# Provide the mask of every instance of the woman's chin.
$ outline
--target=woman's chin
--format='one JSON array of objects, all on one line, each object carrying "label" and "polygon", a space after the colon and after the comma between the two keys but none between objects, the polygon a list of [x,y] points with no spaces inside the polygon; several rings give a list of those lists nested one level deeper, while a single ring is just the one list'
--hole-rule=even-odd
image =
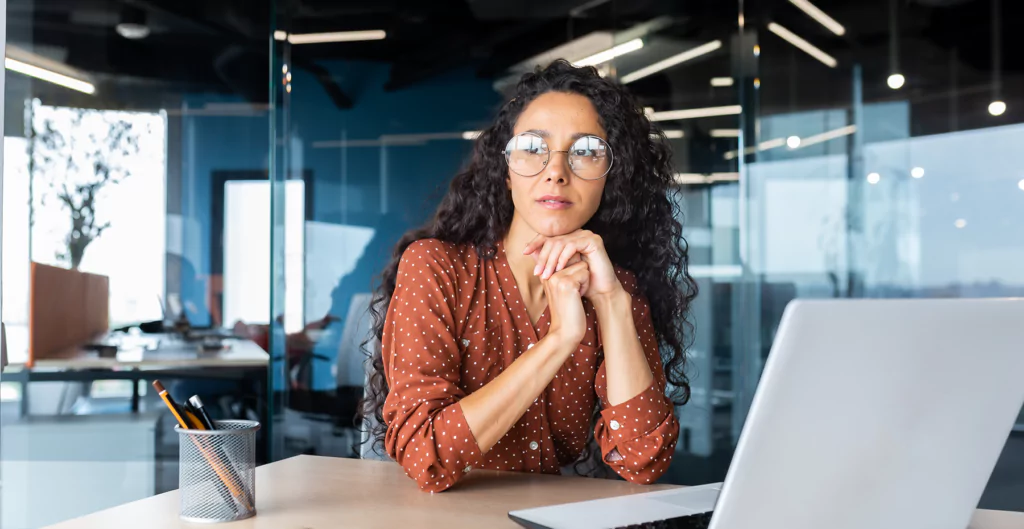
[{"label": "woman's chin", "polygon": [[578,230],[581,226],[569,225],[562,223],[552,223],[550,224],[543,224],[536,226],[535,231],[545,237],[556,237],[569,234]]}]

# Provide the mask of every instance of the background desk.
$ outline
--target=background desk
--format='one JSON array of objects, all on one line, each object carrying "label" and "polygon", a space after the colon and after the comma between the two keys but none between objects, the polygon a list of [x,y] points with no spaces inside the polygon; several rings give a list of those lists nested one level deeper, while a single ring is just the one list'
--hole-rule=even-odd
[{"label": "background desk", "polygon": [[[28,415],[29,403],[27,385],[32,382],[90,382],[98,380],[129,380],[134,382],[130,409],[136,413],[139,408],[138,380],[188,378],[224,378],[245,377],[265,370],[269,362],[269,354],[251,340],[225,339],[225,349],[211,352],[198,352],[198,344],[185,342],[170,335],[162,334],[125,338],[125,346],[114,357],[104,358],[94,353],[81,352],[62,358],[37,360],[32,368],[21,364],[12,364],[5,369],[3,377],[5,381],[20,382],[22,386],[20,407],[22,416]],[[254,380],[265,386],[266,376],[253,376]]]},{"label": "background desk", "polygon": [[[170,388],[174,379],[209,379],[243,381],[260,401],[252,406],[261,416],[261,422],[267,425],[267,366],[270,356],[255,343],[247,340],[228,340],[229,347],[215,352],[199,352],[197,345],[164,334],[125,338],[122,349],[115,357],[106,358],[76,350],[61,358],[37,360],[35,366],[11,365],[3,372],[3,382],[19,382],[22,386],[19,420],[5,421],[0,442],[0,472],[7,486],[0,489],[0,528],[33,528],[143,498],[178,487],[178,438],[171,429],[170,413],[150,388],[148,400],[140,405],[140,381],[162,380]],[[39,399],[30,409],[29,386],[32,382],[90,383],[99,380],[130,380],[133,392],[128,413],[128,400],[121,398],[112,403],[117,412],[91,415],[54,414]],[[258,461],[270,460],[267,428],[257,438]],[[214,407],[218,402],[208,401],[207,406]]]},{"label": "background desk", "polygon": [[[292,458],[257,468],[257,516],[248,520],[216,525],[225,529],[261,529],[345,527],[394,529],[407,528],[518,528],[506,516],[512,510],[666,489],[667,485],[641,486],[619,481],[488,471],[473,471],[453,491],[437,494],[422,493],[397,464],[373,461],[307,456]],[[178,520],[178,492],[174,491],[52,526],[56,529],[156,529],[201,527]],[[1024,514],[978,510],[970,529],[1019,529],[1024,527]]]}]

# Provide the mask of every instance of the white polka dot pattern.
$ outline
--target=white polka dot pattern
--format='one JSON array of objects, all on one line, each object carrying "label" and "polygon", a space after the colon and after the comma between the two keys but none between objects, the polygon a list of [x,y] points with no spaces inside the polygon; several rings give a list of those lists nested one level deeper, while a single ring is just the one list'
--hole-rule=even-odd
[{"label": "white polka dot pattern", "polygon": [[404,253],[398,269],[396,288],[388,309],[382,344],[389,393],[384,408],[386,450],[426,492],[447,490],[472,468],[556,474],[580,455],[588,438],[592,412],[599,401],[602,411],[593,430],[606,462],[625,479],[637,483],[652,483],[670,464],[679,430],[671,402],[664,396],[665,380],[646,300],[635,292],[635,281],[631,273],[617,268],[621,283],[634,296],[634,322],[655,378],[652,386],[629,401],[610,407],[594,308],[585,302],[589,327],[579,347],[525,414],[488,453],[482,454],[468,426],[458,401],[490,382],[526,350],[546,335],[550,321],[547,310],[536,324],[532,324],[500,244],[494,259],[481,259],[474,248],[428,239],[415,242]]}]

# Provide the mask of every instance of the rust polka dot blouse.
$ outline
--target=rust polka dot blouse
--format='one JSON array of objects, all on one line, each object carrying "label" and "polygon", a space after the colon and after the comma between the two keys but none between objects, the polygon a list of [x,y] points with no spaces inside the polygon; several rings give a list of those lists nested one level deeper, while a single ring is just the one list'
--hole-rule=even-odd
[{"label": "rust polka dot blouse", "polygon": [[[381,347],[389,391],[383,410],[386,427],[385,446],[389,453],[424,490],[434,492],[448,489],[473,468],[555,474],[564,466],[574,463],[584,449],[591,427],[606,463],[622,477],[634,483],[652,483],[664,473],[671,461],[679,430],[671,402],[664,393],[666,383],[647,301],[635,291],[635,281],[629,271],[616,270],[624,287],[633,297],[634,322],[654,376],[653,385],[630,400],[612,407],[608,402],[602,350],[594,308],[587,303],[588,329],[580,345],[525,414],[487,454],[481,453],[461,409],[460,400],[494,379],[522,353],[545,336],[550,323],[547,309],[535,326],[530,319],[501,245],[492,259],[481,259],[473,247],[448,244],[432,238],[414,242],[404,253],[399,264],[396,287],[387,312]],[[596,404],[602,408],[595,426],[591,422]]]}]

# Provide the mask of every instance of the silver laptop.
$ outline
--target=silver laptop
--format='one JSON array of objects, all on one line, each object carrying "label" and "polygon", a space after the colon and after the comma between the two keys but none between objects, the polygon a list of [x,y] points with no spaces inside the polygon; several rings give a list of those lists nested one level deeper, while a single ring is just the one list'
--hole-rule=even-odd
[{"label": "silver laptop", "polygon": [[558,529],[614,528],[645,524],[651,527],[708,527],[712,529],[891,529],[967,527],[1024,400],[1024,299],[982,299],[974,300],[798,300],[787,306],[724,483],[510,512],[509,517],[527,527]]}]

